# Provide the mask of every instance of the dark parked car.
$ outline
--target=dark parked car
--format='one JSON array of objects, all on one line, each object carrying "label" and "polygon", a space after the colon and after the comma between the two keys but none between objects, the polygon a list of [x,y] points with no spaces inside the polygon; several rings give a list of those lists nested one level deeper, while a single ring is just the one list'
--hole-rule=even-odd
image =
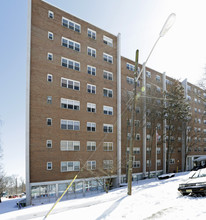
[{"label": "dark parked car", "polygon": [[195,172],[189,179],[189,180],[184,183],[180,184],[179,185],[178,191],[184,196],[185,195],[201,195],[205,196],[206,194],[206,168],[205,168],[195,171]]}]

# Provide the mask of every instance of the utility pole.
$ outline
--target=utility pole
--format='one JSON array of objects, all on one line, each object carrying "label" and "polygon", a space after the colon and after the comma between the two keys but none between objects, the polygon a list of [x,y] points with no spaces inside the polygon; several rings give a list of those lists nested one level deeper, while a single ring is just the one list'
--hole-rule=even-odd
[{"label": "utility pole", "polygon": [[131,195],[132,193],[132,171],[133,163],[132,159],[133,155],[133,150],[134,132],[134,117],[135,111],[136,95],[137,81],[139,77],[137,77],[138,69],[138,60],[139,50],[136,50],[135,68],[134,75],[134,81],[133,98],[132,107],[131,124],[131,134],[130,141],[129,154],[129,158],[128,175],[128,195]]}]

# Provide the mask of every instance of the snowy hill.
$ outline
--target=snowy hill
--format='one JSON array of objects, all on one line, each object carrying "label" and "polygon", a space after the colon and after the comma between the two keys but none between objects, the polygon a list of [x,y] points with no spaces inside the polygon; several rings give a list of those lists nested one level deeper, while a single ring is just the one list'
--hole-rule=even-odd
[{"label": "snowy hill", "polygon": [[[113,220],[126,219],[132,220],[153,219],[164,219],[168,220],[170,219],[174,220],[181,219],[181,220],[188,219],[206,219],[206,211],[205,209],[206,197],[189,197],[191,196],[184,197],[177,191],[178,185],[189,177],[189,173],[180,173],[171,179],[163,180],[153,179],[141,180],[133,184],[132,192],[132,196],[127,196],[127,186],[109,191],[109,193],[98,194],[95,196],[65,201],[59,203],[47,218],[48,220],[65,219],[73,219],[77,220],[82,219],[86,220],[101,219]],[[23,208],[19,211],[17,207],[15,212],[13,205],[9,213],[0,214],[0,220],[9,219],[29,220],[28,219],[42,220],[53,204],[48,204],[39,206]],[[3,213],[5,208],[4,201],[0,205],[0,213]],[[9,208],[7,203],[7,212]]]}]

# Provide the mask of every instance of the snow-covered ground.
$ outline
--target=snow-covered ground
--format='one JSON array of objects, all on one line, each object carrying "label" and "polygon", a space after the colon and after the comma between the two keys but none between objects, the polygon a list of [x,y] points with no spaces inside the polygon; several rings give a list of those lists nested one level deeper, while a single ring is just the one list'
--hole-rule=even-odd
[{"label": "snow-covered ground", "polygon": [[[89,220],[98,219],[96,220],[105,219],[109,220],[130,219],[128,220],[157,219],[175,220],[179,219],[183,220],[190,219],[206,219],[206,197],[201,197],[181,196],[177,189],[180,182],[186,181],[191,174],[187,173],[180,173],[171,179],[163,180],[153,179],[141,180],[137,183],[133,183],[132,196],[127,196],[127,187],[123,187],[109,191],[109,193],[96,194],[96,196],[92,197],[70,200],[58,203],[47,219],[49,220],[72,219],[78,220],[80,219]],[[9,209],[9,201],[3,201],[0,205],[0,213],[6,212],[6,208],[11,211],[0,215],[0,220],[12,219],[27,220],[29,219],[42,220],[53,204],[49,204],[24,208],[20,210],[15,206],[16,211],[14,211],[14,205],[13,203]]]}]

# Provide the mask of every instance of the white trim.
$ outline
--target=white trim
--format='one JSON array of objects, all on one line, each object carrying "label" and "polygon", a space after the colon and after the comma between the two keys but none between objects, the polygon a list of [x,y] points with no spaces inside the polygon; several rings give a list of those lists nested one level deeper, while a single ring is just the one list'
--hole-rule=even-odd
[{"label": "white trim", "polygon": [[28,4],[27,29],[27,61],[26,86],[26,153],[25,151],[26,161],[26,185],[26,205],[30,205],[31,203],[31,195],[30,176],[30,159],[29,161],[30,155],[30,112],[30,75],[31,51],[31,18],[32,4],[32,0],[28,0]]}]

